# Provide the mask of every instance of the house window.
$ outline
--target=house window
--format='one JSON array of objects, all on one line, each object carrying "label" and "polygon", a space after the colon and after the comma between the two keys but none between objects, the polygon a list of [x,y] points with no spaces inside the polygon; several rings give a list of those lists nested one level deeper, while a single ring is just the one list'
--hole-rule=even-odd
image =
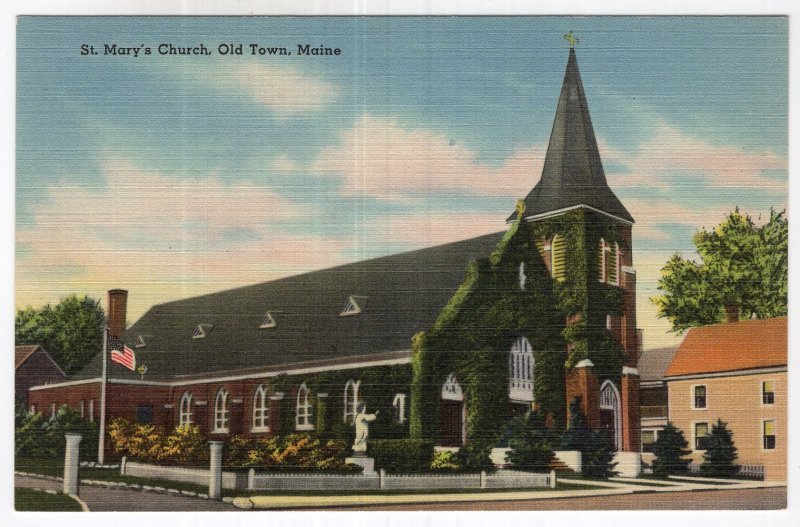
[{"label": "house window", "polygon": [[137,407],[137,422],[140,423],[147,424],[152,423],[153,418],[152,405],[142,405]]},{"label": "house window", "polygon": [[256,389],[253,402],[253,416],[252,431],[268,431],[269,417],[267,390],[266,386],[262,384]]},{"label": "house window", "polygon": [[180,402],[179,413],[179,426],[187,426],[193,424],[192,399],[191,393],[187,391],[183,394]]},{"label": "house window", "polygon": [[707,450],[707,443],[709,435],[709,430],[708,423],[704,422],[700,423],[695,423],[694,428],[694,450]]},{"label": "house window", "polygon": [[215,401],[214,424],[213,432],[226,433],[229,431],[229,420],[228,397],[228,391],[224,388],[220,388],[217,393]]},{"label": "house window", "polygon": [[89,401],[89,420],[90,422],[94,422],[94,414],[95,402],[93,399]]},{"label": "house window", "polygon": [[56,413],[56,405],[55,403],[51,403],[50,410],[50,417],[53,418],[55,417]]},{"label": "house window", "polygon": [[518,275],[519,285],[520,290],[524,291],[527,278],[525,271],[525,263],[521,262],[519,266],[519,271]]},{"label": "house window", "polygon": [[36,405],[35,404],[31,404],[29,408],[29,413],[31,414],[35,414],[37,409]]},{"label": "house window", "polygon": [[564,281],[565,277],[566,261],[565,262],[566,248],[566,239],[561,235],[557,234],[552,239],[550,245],[550,250],[551,276],[557,281]]},{"label": "house window", "polygon": [[774,381],[762,381],[762,403],[765,405],[771,405],[775,403],[775,398]]},{"label": "house window", "polygon": [[775,420],[767,420],[763,422],[763,448],[766,450],[772,450],[776,448],[775,424]]},{"label": "house window", "polygon": [[80,399],[79,404],[80,415],[82,419],[85,419],[85,401]]},{"label": "house window", "polygon": [[642,430],[641,434],[642,452],[648,453],[652,453],[654,450],[654,445],[658,438],[658,430]]},{"label": "house window", "polygon": [[531,345],[525,337],[520,337],[515,340],[512,346],[509,358],[509,398],[516,401],[533,402],[534,398],[533,388],[534,359]]},{"label": "house window", "polygon": [[707,402],[707,393],[706,386],[702,385],[700,386],[695,386],[693,389],[693,409],[705,409]]},{"label": "house window", "polygon": [[405,404],[406,394],[399,393],[395,395],[393,402],[394,414],[394,422],[401,424],[405,422]]},{"label": "house window", "polygon": [[298,389],[296,405],[296,430],[302,431],[307,430],[313,430],[314,426],[311,421],[311,407],[309,393],[306,383],[302,383]]},{"label": "house window", "polygon": [[360,380],[357,382],[351,379],[346,384],[344,389],[343,406],[343,421],[347,423],[354,423],[356,412],[357,414],[357,406],[359,401],[359,397],[358,393],[360,385]]}]

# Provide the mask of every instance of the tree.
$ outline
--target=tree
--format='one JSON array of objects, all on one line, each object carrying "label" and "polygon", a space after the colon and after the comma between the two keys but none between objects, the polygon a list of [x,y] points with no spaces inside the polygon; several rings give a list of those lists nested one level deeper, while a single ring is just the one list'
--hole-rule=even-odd
[{"label": "tree", "polygon": [[581,397],[575,397],[570,404],[570,422],[562,440],[562,449],[569,450],[577,450],[581,452],[581,471],[583,476],[593,478],[608,478],[619,474],[614,469],[618,463],[613,462],[615,450],[604,430],[592,431],[581,408]]},{"label": "tree", "polygon": [[510,450],[506,455],[506,460],[512,464],[515,468],[537,472],[545,472],[549,470],[550,463],[554,456],[552,445],[552,435],[546,424],[546,418],[542,413],[535,411],[530,411],[525,414],[514,419],[513,430],[508,442]]},{"label": "tree", "polygon": [[685,438],[683,432],[675,427],[671,422],[668,422],[664,429],[660,431],[657,439],[653,447],[653,451],[655,458],[652,464],[653,472],[655,476],[664,478],[672,474],[677,474],[686,473],[691,459],[683,457],[692,453],[688,448],[688,443]]},{"label": "tree", "polygon": [[741,214],[737,208],[726,217],[723,222],[711,231],[701,230],[694,235],[693,242],[701,259],[700,263],[686,259],[675,253],[661,270],[658,288],[664,294],[650,299],[658,308],[659,316],[672,322],[672,331],[681,332],[690,327],[723,322],[725,306],[739,306],[741,317],[747,319],[753,317],[764,319],[787,314],[788,290],[788,222],[784,212],[770,211],[769,222],[758,228],[749,216]]},{"label": "tree", "polygon": [[54,307],[48,304],[40,309],[29,307],[17,311],[15,322],[15,340],[17,344],[39,344],[46,350],[57,364],[68,374],[75,373],[102,349],[103,328],[105,324],[105,316],[99,300],[95,300],[87,296],[78,296],[73,294],[64,298]]},{"label": "tree", "polygon": [[588,450],[592,440],[592,433],[585,416],[582,411],[581,406],[581,397],[574,397],[570,404],[569,411],[569,423],[562,439],[561,446],[562,450],[577,450],[582,452]]},{"label": "tree", "polygon": [[703,475],[709,477],[731,477],[735,476],[739,468],[734,462],[738,457],[736,448],[732,438],[732,432],[727,428],[727,424],[720,419],[718,419],[717,423],[712,426],[712,430],[706,441],[706,451],[703,457],[704,460],[699,469]]}]

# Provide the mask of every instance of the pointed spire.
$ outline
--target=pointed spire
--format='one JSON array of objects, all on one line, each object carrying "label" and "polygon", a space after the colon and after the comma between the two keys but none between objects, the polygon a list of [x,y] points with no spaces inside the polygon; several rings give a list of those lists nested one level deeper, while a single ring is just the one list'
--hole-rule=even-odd
[{"label": "pointed spire", "polygon": [[[568,61],[541,178],[525,199],[525,218],[533,217],[581,205],[589,206],[629,222],[635,221],[607,184],[589,113],[588,106],[579,72],[574,48],[570,48]],[[517,218],[515,212],[507,221],[512,221]]]}]

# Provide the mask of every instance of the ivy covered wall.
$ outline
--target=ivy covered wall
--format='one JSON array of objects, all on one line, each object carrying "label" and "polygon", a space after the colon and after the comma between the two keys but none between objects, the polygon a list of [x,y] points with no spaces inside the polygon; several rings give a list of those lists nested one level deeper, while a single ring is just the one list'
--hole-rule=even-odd
[{"label": "ivy covered wall", "polygon": [[[617,225],[605,216],[580,208],[556,217],[534,222],[515,222],[489,258],[474,261],[468,269],[466,279],[430,329],[413,337],[413,376],[410,433],[412,438],[439,440],[441,388],[449,373],[455,373],[465,397],[467,437],[471,440],[495,441],[504,429],[509,416],[509,355],[513,342],[520,337],[527,337],[534,352],[534,397],[539,408],[550,415],[553,425],[564,426],[566,413],[565,372],[586,357],[595,364],[595,373],[602,378],[618,378],[623,362],[622,349],[612,341],[610,330],[606,330],[606,314],[619,315],[623,309],[621,288],[599,282],[601,257],[600,241],[623,244]],[[566,243],[564,280],[554,281],[537,246],[537,240],[549,240],[556,234],[563,236]],[[524,264],[525,285],[520,287],[520,264]]]}]

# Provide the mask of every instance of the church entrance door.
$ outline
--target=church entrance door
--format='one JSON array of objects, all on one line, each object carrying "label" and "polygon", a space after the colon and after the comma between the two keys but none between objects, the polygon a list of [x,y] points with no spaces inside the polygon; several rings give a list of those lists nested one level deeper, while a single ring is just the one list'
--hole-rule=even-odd
[{"label": "church entrance door", "polygon": [[442,387],[441,393],[440,410],[440,442],[441,446],[462,446],[466,440],[465,413],[464,399],[463,392],[458,382],[454,373],[450,373]]}]

